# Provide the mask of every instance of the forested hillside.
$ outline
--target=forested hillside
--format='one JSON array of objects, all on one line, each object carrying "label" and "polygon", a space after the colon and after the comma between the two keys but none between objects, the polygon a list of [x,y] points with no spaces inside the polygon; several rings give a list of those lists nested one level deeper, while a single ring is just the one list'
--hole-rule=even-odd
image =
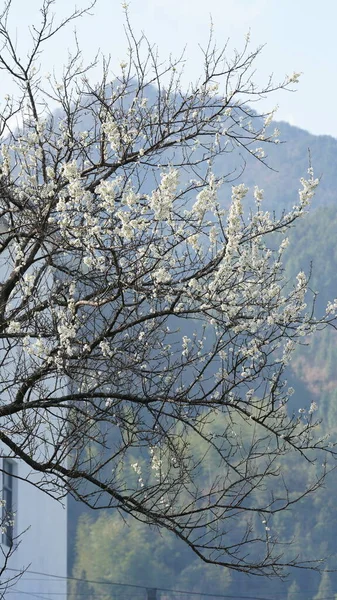
[{"label": "forested hillside", "polygon": [[[167,531],[163,534],[140,523],[133,522],[131,527],[118,513],[108,512],[98,514],[70,500],[69,507],[69,568],[76,577],[161,588],[172,588],[207,593],[275,598],[323,600],[337,592],[337,574],[301,570],[293,571],[286,582],[254,579],[218,567],[205,565],[184,545]],[[254,160],[248,160],[243,174],[235,170],[237,154],[229,154],[227,171],[249,186],[260,185],[265,191],[264,208],[279,213],[295,204],[300,177],[305,175],[310,160],[321,182],[309,213],[292,231],[286,255],[285,277],[290,280],[300,271],[311,272],[310,287],[313,293],[319,288],[320,293],[315,302],[315,310],[320,313],[330,299],[337,297],[337,252],[335,243],[337,232],[337,140],[326,136],[318,137],[284,123],[276,123],[282,143],[271,147],[267,162],[270,168]],[[323,332],[311,346],[307,348],[307,340],[290,365],[288,382],[296,389],[288,409],[305,420],[311,402],[317,404],[322,429],[333,438],[336,431],[337,395],[337,332],[330,329]],[[337,519],[335,498],[337,490],[336,474],[332,472],[327,478],[325,487],[318,489],[314,495],[304,499],[295,508],[263,524],[287,544],[292,543],[292,555],[300,555],[302,559],[328,556],[327,568],[334,569],[337,561]],[[292,487],[290,495],[304,486],[307,475],[301,463],[293,456],[282,462],[281,468],[291,474]],[[218,468],[216,457],[208,453],[203,460],[200,475],[206,488],[208,474]],[[123,592],[115,587],[93,585],[91,589],[100,597],[115,599]],[[80,600],[81,588],[77,583],[72,590],[72,600]],[[192,453],[202,455],[203,449],[191,438]],[[217,430],[225,427],[220,418],[212,424],[215,436]],[[256,515],[257,527],[261,526],[260,517]]]}]

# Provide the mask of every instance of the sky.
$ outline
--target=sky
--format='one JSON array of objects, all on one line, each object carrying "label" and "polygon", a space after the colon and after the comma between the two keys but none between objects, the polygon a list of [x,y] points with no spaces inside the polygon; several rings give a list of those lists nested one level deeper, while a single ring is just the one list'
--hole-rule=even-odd
[{"label": "sky", "polygon": [[[335,109],[337,94],[336,60],[337,54],[337,4],[335,0],[233,0],[130,0],[128,9],[131,22],[136,35],[144,32],[151,43],[157,44],[160,58],[165,59],[171,53],[177,57],[185,47],[186,62],[183,83],[197,79],[201,72],[202,56],[199,45],[203,46],[207,43],[211,17],[214,24],[214,36],[219,48],[230,38],[229,49],[242,48],[246,33],[250,31],[250,49],[265,45],[256,63],[256,80],[262,83],[273,73],[276,81],[281,81],[285,75],[291,75],[294,71],[302,73],[296,92],[279,91],[266,100],[263,109],[271,109],[277,104],[279,108],[275,118],[307,130],[315,134],[325,134],[337,137],[337,118]],[[120,69],[118,65],[126,59],[126,43],[124,29],[124,15],[121,0],[98,0],[90,15],[83,17],[76,23],[78,41],[83,52],[84,62],[92,59],[98,50],[111,56],[111,67],[117,74]],[[39,21],[40,0],[12,0],[10,27],[15,37],[19,54],[23,56],[29,46],[29,26]],[[69,25],[55,38],[46,43],[44,52],[41,56],[41,73],[57,71],[67,58],[67,52],[74,47],[73,25]],[[54,9],[56,21],[67,15],[76,4],[70,0],[55,0]],[[0,95],[12,94],[14,89],[10,81],[2,79]],[[77,0],[77,8],[84,8],[89,3],[85,0]]]}]

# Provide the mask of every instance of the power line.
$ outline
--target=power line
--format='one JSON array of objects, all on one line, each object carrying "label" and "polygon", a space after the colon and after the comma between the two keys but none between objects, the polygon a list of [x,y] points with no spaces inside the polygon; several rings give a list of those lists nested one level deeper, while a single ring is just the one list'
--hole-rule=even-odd
[{"label": "power line", "polygon": [[[67,597],[67,592],[63,593],[59,592],[53,592],[25,591],[17,589],[12,591],[7,592],[7,594],[13,593],[17,593],[29,595],[33,596],[41,600],[50,600],[50,596],[63,596]],[[259,596],[257,597],[243,596],[239,596],[231,594],[226,596],[224,595],[220,597],[229,598],[233,600],[239,600],[243,598],[247,599],[251,598],[253,600],[273,600],[273,598],[263,598]],[[91,596],[94,591],[94,597],[96,600],[107,597],[104,595],[97,596],[94,590],[86,593],[79,593],[75,592],[76,597],[81,596]],[[180,592],[172,589],[170,591],[179,593],[194,594],[201,596],[208,595],[212,595],[201,592]],[[334,596],[324,597],[319,600],[335,600],[335,595]],[[169,591],[161,588],[156,588],[157,591]],[[294,592],[293,594],[303,593],[307,593],[307,590],[302,592]],[[120,584],[123,586],[127,586],[130,584]],[[220,595],[215,595],[212,597],[219,597]],[[43,594],[48,594],[48,597],[47,597]],[[87,581],[86,579],[81,581]]]},{"label": "power line", "polygon": [[[233,596],[233,594],[226,595],[222,594],[213,594],[205,592],[197,592],[182,590],[178,590],[170,588],[164,588],[155,586],[135,584],[129,584],[98,580],[94,580],[79,578],[71,576],[65,576],[57,575],[30,570],[26,570],[25,573],[29,573],[37,575],[43,575],[47,577],[58,579],[82,582],[99,585],[110,585],[115,586],[136,588],[144,590],[155,588],[159,591],[195,596],[201,596],[215,598],[221,598],[233,600],[233,599],[240,600],[272,600],[274,599],[258,596]],[[60,592],[51,592],[50,595],[65,595]],[[16,569],[10,568],[9,571],[19,571]]]},{"label": "power line", "polygon": [[[196,592],[185,590],[180,590],[169,588],[164,588],[156,586],[114,582],[110,581],[85,579],[71,576],[64,576],[36,571],[27,569],[24,574],[30,573],[36,575],[40,575],[49,578],[59,580],[83,582],[90,584],[115,586],[133,588],[144,590],[155,589],[160,592],[167,592],[177,594],[181,594],[193,596],[200,596],[212,598],[220,598],[234,600],[274,600],[274,598],[268,598],[260,596],[254,596],[227,594],[214,594],[207,592]],[[317,593],[317,590],[310,590],[306,589],[298,592],[292,592],[292,595],[299,595],[307,593]],[[67,594],[60,592],[41,592],[41,594],[47,593],[50,596],[63,596]],[[20,593],[24,593],[39,594],[37,597],[42,598],[40,592],[21,592],[17,590]],[[335,600],[335,595],[329,597],[323,598],[320,600]],[[46,581],[46,579],[29,579],[28,577],[27,581]],[[8,568],[7,571],[19,572],[20,569]],[[82,596],[89,595],[91,592],[86,593],[88,594],[82,593],[76,594]],[[284,594],[284,592],[272,592],[279,594]],[[94,595],[97,598],[102,597]],[[8,593],[15,593],[14,592],[6,592]]]},{"label": "power line", "polygon": [[[25,570],[25,574],[28,573],[39,575],[42,575],[46,577],[65,580],[71,580],[96,584],[103,585],[112,585],[124,587],[130,587],[144,589],[148,589],[156,586],[146,586],[134,584],[129,584],[97,580],[91,580],[69,576],[63,576],[55,574],[45,573],[31,570],[27,569],[29,570]],[[9,568],[6,570],[10,571],[19,572],[19,569]]]},{"label": "power line", "polygon": [[[43,595],[41,595],[46,593],[49,594],[49,592],[39,592],[33,591],[35,592],[28,591],[30,592],[26,591],[20,590],[16,588],[15,590],[9,591],[6,592],[6,595],[11,593],[13,594],[17,594],[17,593],[34,596],[40,600],[50,600],[50,598]],[[65,595],[67,594],[62,594]]]}]

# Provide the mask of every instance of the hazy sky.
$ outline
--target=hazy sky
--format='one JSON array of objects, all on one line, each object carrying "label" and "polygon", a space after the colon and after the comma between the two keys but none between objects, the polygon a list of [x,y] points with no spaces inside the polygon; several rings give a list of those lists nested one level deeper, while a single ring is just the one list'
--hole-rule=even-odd
[{"label": "hazy sky", "polygon": [[[266,44],[257,63],[259,82],[273,72],[276,80],[281,80],[284,75],[297,71],[304,72],[295,93],[280,92],[268,100],[268,107],[280,104],[276,119],[286,121],[317,134],[328,134],[337,137],[337,118],[336,113],[337,79],[336,75],[337,43],[336,27],[337,19],[337,0],[223,0],[129,0],[129,12],[136,34],[144,31],[151,42],[158,43],[160,57],[165,58],[170,52],[177,56],[186,45],[185,81],[196,79],[200,73],[202,57],[198,44],[205,45],[208,35],[211,14],[215,28],[215,38],[220,47],[230,37],[232,47],[241,48],[247,31],[251,30],[251,50],[262,44]],[[126,43],[123,29],[124,15],[120,0],[98,0],[91,17],[87,16],[77,22],[78,39],[84,52],[84,59],[90,59],[97,49],[112,56],[112,65],[118,72],[118,65],[126,57]],[[23,56],[29,40],[28,26],[36,21],[41,0],[13,0],[11,24],[12,31],[16,32],[18,49]],[[73,46],[73,26],[69,26],[59,37],[45,46],[42,71],[50,71],[67,58],[67,49]],[[56,0],[54,7],[57,18],[66,15],[76,3],[71,0]],[[13,90],[6,88],[9,84],[2,81],[3,95]],[[87,6],[86,0],[77,0],[77,8]]]}]

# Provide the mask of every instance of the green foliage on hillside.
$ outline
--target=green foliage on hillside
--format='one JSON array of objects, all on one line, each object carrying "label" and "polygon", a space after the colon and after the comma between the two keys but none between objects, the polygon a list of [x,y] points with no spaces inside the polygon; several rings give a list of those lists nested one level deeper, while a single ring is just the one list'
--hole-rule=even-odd
[{"label": "green foliage on hillside", "polygon": [[[276,598],[275,592],[287,594],[287,587],[294,589],[296,579],[289,583],[263,581],[262,589],[260,581],[250,580],[238,573],[231,573],[221,568],[206,565],[200,560],[182,543],[168,531],[161,533],[138,521],[125,521],[117,512],[107,512],[96,515],[85,515],[80,518],[76,538],[76,561],[72,575],[79,578],[84,571],[88,579],[103,581],[103,585],[94,585],[95,594],[108,599],[117,600],[120,589],[114,585],[107,591],[106,583],[124,583],[149,587],[176,589],[217,594],[247,594],[247,590],[259,594]],[[275,535],[286,544],[285,550],[294,556],[298,554],[305,560],[314,557],[326,556],[334,551],[337,522],[333,489],[334,481],[332,476],[328,481],[329,489],[321,488],[313,495],[303,499],[294,511],[277,514],[266,522],[258,513],[253,524],[255,530],[266,529],[268,539]],[[280,465],[284,474],[289,480],[289,501],[308,484],[309,470],[303,469],[303,464],[293,456]],[[305,598],[313,598],[320,584],[320,576],[316,573],[301,571],[297,574],[297,585],[313,591]],[[201,463],[200,476],[207,490],[208,475],[218,468],[216,456],[209,453]],[[191,451],[201,458],[204,449],[191,438]],[[224,427],[223,416],[214,425],[214,433]],[[81,600],[74,585],[71,600]],[[263,494],[265,489],[261,488],[257,493]],[[230,546],[231,540],[230,533],[227,540]],[[335,562],[332,555],[330,566]],[[237,527],[246,525],[238,522]]]},{"label": "green foliage on hillside", "polygon": [[[165,587],[207,592],[210,588],[217,593],[222,593],[227,590],[230,584],[231,577],[227,569],[218,569],[214,566],[208,567],[195,557],[183,543],[166,531],[159,534],[157,530],[152,530],[146,525],[136,521],[131,523],[124,521],[117,513],[100,515],[97,520],[87,516],[82,517],[79,524],[76,547],[78,558],[74,573],[79,578],[84,570],[88,579],[125,583],[150,587]],[[95,585],[95,592],[98,596],[106,592],[106,587]],[[110,598],[114,598],[114,593],[112,589]]]}]

